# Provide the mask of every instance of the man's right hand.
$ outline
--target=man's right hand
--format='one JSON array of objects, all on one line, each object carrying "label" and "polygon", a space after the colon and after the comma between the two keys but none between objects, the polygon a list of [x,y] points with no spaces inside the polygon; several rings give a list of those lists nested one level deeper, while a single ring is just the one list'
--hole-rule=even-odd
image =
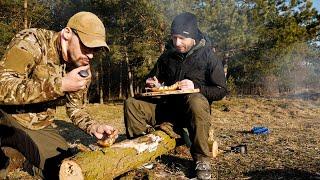
[{"label": "man's right hand", "polygon": [[[88,83],[91,78],[90,66],[88,65],[86,66],[82,66],[74,69],[65,75],[62,79],[62,84],[61,88],[63,92],[72,92],[77,91],[83,89],[85,89]],[[89,76],[85,77],[81,77],[78,73],[82,70],[84,70],[89,72]]]},{"label": "man's right hand", "polygon": [[149,78],[146,80],[146,87],[152,88],[153,87],[160,87],[161,85],[158,80],[156,76]]}]

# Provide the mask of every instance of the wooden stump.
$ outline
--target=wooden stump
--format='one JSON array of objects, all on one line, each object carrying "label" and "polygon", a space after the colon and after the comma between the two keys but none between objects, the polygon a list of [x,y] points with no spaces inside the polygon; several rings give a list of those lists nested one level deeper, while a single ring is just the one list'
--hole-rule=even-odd
[{"label": "wooden stump", "polygon": [[97,151],[81,152],[70,158],[64,160],[61,165],[59,175],[60,180],[89,179],[112,179],[126,172],[137,168],[161,155],[166,153],[171,150],[174,149],[176,144],[175,139],[171,139],[167,134],[161,131],[155,131],[150,134],[131,140],[126,140],[115,144],[108,148],[105,148]]},{"label": "wooden stump", "polygon": [[0,149],[2,149],[6,156],[10,158],[10,163],[7,169],[9,173],[10,172],[16,170],[14,169],[22,168],[23,166],[24,160],[25,162],[25,157],[17,150],[10,147],[3,147]]}]

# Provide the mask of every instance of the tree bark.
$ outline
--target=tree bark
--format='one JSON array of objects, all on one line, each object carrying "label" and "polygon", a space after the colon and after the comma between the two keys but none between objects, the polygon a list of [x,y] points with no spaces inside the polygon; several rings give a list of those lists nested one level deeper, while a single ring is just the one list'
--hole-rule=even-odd
[{"label": "tree bark", "polygon": [[120,68],[119,72],[120,70],[119,75],[120,76],[119,79],[120,79],[119,82],[119,97],[118,95],[119,99],[122,99],[123,95],[122,91],[123,87],[122,83],[123,81],[123,74],[122,76],[123,70],[123,63],[121,60],[120,64]]},{"label": "tree bark", "polygon": [[28,17],[27,13],[27,9],[28,5],[26,4],[28,4],[27,0],[24,0],[24,29],[27,29],[28,27],[28,22],[27,15]]},{"label": "tree bark", "polygon": [[108,70],[107,68],[108,74],[108,100],[112,99],[111,98],[111,61],[108,61]]},{"label": "tree bark", "polygon": [[126,58],[125,56],[127,67],[128,76],[129,86],[129,91],[130,97],[134,97],[133,82],[133,75],[129,62],[129,60],[127,52],[126,53]]},{"label": "tree bark", "polygon": [[104,77],[103,66],[102,59],[100,59],[100,73],[99,71],[100,76],[98,80],[99,84],[99,103],[102,104],[104,103],[104,93],[103,89],[105,88],[104,85]]},{"label": "tree bark", "polygon": [[106,148],[96,151],[81,152],[70,158],[63,161],[60,168],[59,177],[62,180],[84,179],[88,180],[92,179],[112,179],[126,172],[137,168],[161,155],[166,153],[174,148],[176,144],[175,139],[170,138],[167,134],[161,131],[155,131],[150,134],[137,138],[133,140],[126,140],[115,144],[108,148]]}]

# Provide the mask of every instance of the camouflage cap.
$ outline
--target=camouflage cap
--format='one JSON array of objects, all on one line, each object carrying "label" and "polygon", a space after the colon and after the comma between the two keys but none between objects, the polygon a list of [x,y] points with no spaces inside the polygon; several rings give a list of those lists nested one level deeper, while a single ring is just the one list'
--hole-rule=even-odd
[{"label": "camouflage cap", "polygon": [[87,47],[93,48],[96,47],[106,47],[109,51],[110,49],[108,46],[105,41],[106,39],[106,35],[105,28],[101,20],[94,14],[90,12],[78,12],[70,18],[67,24],[67,27],[69,27],[72,29],[76,30],[79,37],[82,43]]}]

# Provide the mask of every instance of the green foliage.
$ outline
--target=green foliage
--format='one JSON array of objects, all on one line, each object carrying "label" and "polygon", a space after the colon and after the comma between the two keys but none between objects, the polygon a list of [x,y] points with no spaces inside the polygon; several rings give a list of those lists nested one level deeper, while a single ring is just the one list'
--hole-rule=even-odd
[{"label": "green foliage", "polygon": [[199,14],[201,26],[204,32],[206,32],[213,42],[216,49],[220,52],[225,56],[231,56],[236,54],[240,51],[244,49],[251,44],[251,41],[254,41],[254,34],[250,32],[248,25],[247,15],[245,14],[234,0],[216,0],[214,4],[209,5],[202,11],[198,12]]},{"label": "green foliage", "polygon": [[[78,11],[90,11],[98,15],[103,21],[107,29],[107,41],[111,48],[110,52],[96,55],[92,65],[97,71],[100,79],[92,83],[94,86],[109,89],[116,94],[122,88],[125,92],[129,83],[135,87],[141,87],[145,77],[163,50],[165,42],[170,38],[170,27],[173,17],[184,11],[195,13],[198,17],[200,30],[212,40],[212,44],[219,58],[228,65],[228,84],[231,94],[245,92],[253,93],[259,91],[246,91],[246,88],[267,89],[267,81],[272,81],[273,85],[277,85],[279,92],[289,92],[304,88],[319,88],[320,65],[319,61],[320,53],[319,47],[313,46],[320,37],[319,13],[312,6],[311,1],[305,0],[292,0],[288,1],[278,0],[187,0],[180,1],[173,0],[88,0],[28,0],[28,27],[47,28],[58,31],[64,28],[69,18]],[[0,56],[4,53],[5,48],[16,32],[23,29],[24,18],[23,0],[0,0]],[[132,77],[128,77],[131,72]]]},{"label": "green foliage", "polygon": [[[166,29],[169,30],[170,28],[171,23],[174,17],[180,13],[185,12],[194,12],[195,9],[197,5],[198,0],[185,0],[181,1],[173,0],[153,0],[149,2],[154,5],[157,9],[158,10],[158,14],[164,19],[166,25]],[[169,33],[169,31],[166,32]]]},{"label": "green foliage", "polygon": [[[24,11],[23,7],[24,0],[0,0],[0,35],[1,33],[0,40],[0,58],[5,51],[7,45],[13,37],[15,33],[16,33],[24,28],[23,22],[24,15]],[[27,16],[28,22],[28,27],[48,28],[50,23],[51,17],[50,9],[49,8],[49,4],[40,0],[28,0]]]},{"label": "green foliage", "polygon": [[1,33],[0,40],[0,59],[3,54],[4,54],[5,50],[5,49],[7,45],[10,41],[13,36],[14,36],[14,32],[12,32],[12,29],[7,25],[0,22],[0,35]]},{"label": "green foliage", "polygon": [[[302,0],[298,2],[291,1],[289,4],[282,1],[275,1],[254,0],[250,1],[240,1],[242,5],[238,11],[245,12],[247,20],[246,31],[253,32],[248,35],[252,37],[244,36],[248,43],[240,43],[244,48],[238,54],[236,53],[229,59],[231,60],[229,65],[231,74],[236,79],[236,83],[240,89],[252,86],[264,88],[269,84],[264,84],[263,79],[271,75],[276,74],[279,82],[279,91],[290,91],[297,88],[297,79],[294,78],[294,73],[287,72],[295,72],[294,67],[297,67],[297,64],[303,64],[307,60],[301,56],[295,56],[291,48],[297,43],[307,43],[315,39],[319,30],[319,22],[316,18],[318,16],[307,1]],[[307,52],[308,46],[303,49],[296,49],[300,55]],[[298,86],[301,88],[301,84]]]}]

